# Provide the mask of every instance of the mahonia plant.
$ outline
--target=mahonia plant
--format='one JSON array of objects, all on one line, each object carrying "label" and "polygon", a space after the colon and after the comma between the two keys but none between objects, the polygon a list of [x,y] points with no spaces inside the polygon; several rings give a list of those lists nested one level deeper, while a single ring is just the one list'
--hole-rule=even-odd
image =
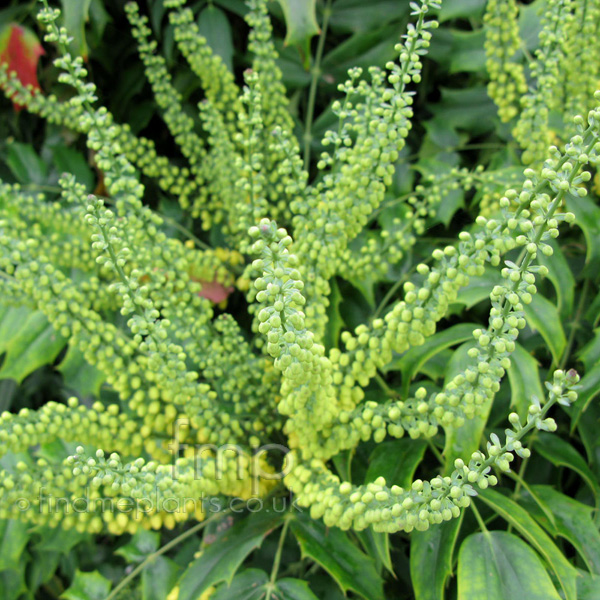
[{"label": "mahonia plant", "polygon": [[[567,194],[585,195],[590,171],[600,160],[600,94],[559,78],[574,71],[560,67],[583,49],[570,34],[549,34],[551,27],[574,28],[583,2],[549,1],[540,49],[531,72],[536,84],[527,90],[519,61],[515,4],[491,1],[488,6],[490,91],[505,121],[521,114],[515,131],[530,165],[515,186],[498,193],[498,182],[479,169],[452,171],[446,179],[423,179],[406,201],[405,218],[380,239],[356,244],[382,204],[412,126],[414,93],[437,22],[430,13],[440,8],[437,0],[411,2],[412,21],[386,68],[350,69],[333,108],[339,127],[326,133],[313,183],[300,154],[276,57],[266,0],[248,0],[249,48],[254,59],[240,90],[232,74],[199,33],[191,10],[180,0],[165,0],[177,45],[205,88],[198,110],[203,132],[186,112],[146,20],[133,1],[125,7],[145,70],[163,117],[188,166],[176,166],[99,104],[82,58],[70,56],[68,31],[56,24],[60,13],[43,0],[39,18],[46,31],[45,41],[58,47],[59,80],[74,91],[65,102],[24,85],[3,67],[0,83],[6,94],[32,112],[83,134],[106,186],[107,198],[92,194],[69,173],[60,177],[61,197],[55,200],[10,184],[0,185],[0,284],[4,298],[40,309],[61,336],[103,375],[116,401],[48,403],[38,410],[25,409],[0,416],[1,451],[15,456],[0,473],[0,517],[87,531],[119,533],[173,526],[180,520],[206,518],[198,498],[265,496],[282,480],[314,518],[332,526],[388,532],[420,530],[456,517],[478,491],[498,482],[491,468],[507,472],[515,455],[528,457],[523,439],[532,429],[555,431],[556,425],[548,413],[556,403],[567,405],[576,400],[577,373],[558,369],[547,384],[548,400],[534,400],[524,422],[513,412],[504,440],[493,434],[485,450],[455,461],[452,473],[402,487],[381,477],[363,486],[342,479],[330,470],[330,459],[371,439],[378,444],[389,437],[429,438],[489,410],[506,372],[538,280],[548,272],[537,257],[550,255],[562,221],[574,221],[563,205]],[[342,333],[340,347],[327,348],[324,342],[332,278],[347,273],[388,272],[415,243],[444,193],[458,186],[482,188],[495,205],[461,233],[456,243],[436,250],[403,287],[404,296],[371,321]],[[425,342],[469,279],[482,274],[487,266],[499,268],[504,282],[491,288],[488,326],[475,329],[469,365],[436,393],[420,387],[410,396],[378,402],[366,399],[365,389],[393,357]],[[207,229],[220,223],[226,248],[212,250],[165,235],[165,219],[145,204],[142,175],[153,180]],[[231,313],[216,317],[212,303],[198,292],[214,272],[222,285],[234,285],[247,293],[253,339]],[[547,144],[544,114],[560,104],[554,90],[564,84],[578,90],[567,106],[574,112],[564,150]],[[36,454],[36,448],[58,438],[78,445],[75,453],[56,463]],[[285,439],[289,449],[283,466],[269,461],[264,445]],[[91,501],[86,512],[74,511],[76,499],[86,493]],[[103,499],[123,500],[123,510],[102,510]],[[180,499],[181,511],[160,509],[165,499]],[[130,511],[150,497],[155,500],[152,510]],[[503,257],[514,249],[521,253],[515,262]],[[200,464],[195,453],[198,445],[204,450]]]}]

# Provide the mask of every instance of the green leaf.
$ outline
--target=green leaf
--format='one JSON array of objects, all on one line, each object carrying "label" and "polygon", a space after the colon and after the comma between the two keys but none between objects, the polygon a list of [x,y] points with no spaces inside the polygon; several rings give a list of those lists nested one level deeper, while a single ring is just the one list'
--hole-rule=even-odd
[{"label": "green leaf", "polygon": [[571,432],[575,429],[579,422],[582,414],[588,409],[591,402],[600,392],[600,363],[596,363],[586,373],[581,379],[579,385],[577,402],[573,406]]},{"label": "green leaf", "polygon": [[64,358],[56,368],[62,374],[65,386],[73,390],[84,397],[89,396],[99,396],[101,387],[106,378],[104,373],[88,363],[79,349],[71,345],[68,349]]},{"label": "green leaf", "polygon": [[[481,411],[478,416],[468,420],[460,427],[449,426],[445,428],[446,434],[444,457],[446,461],[446,470],[452,471],[455,459],[460,457],[468,459],[474,451],[478,449],[490,412],[492,401],[488,400],[486,404],[481,406]],[[474,345],[474,341],[461,345],[454,353],[448,365],[445,380],[445,385],[456,375],[462,371],[469,365],[473,364],[473,359],[468,356],[468,350]]]},{"label": "green leaf", "polygon": [[356,531],[355,533],[366,553],[376,561],[376,567],[378,574],[384,566],[391,574],[395,576],[393,566],[391,560],[389,534],[385,532],[377,532],[372,530],[372,528],[368,528],[362,531]]},{"label": "green leaf", "polygon": [[408,14],[410,8],[408,3],[395,0],[373,0],[367,3],[362,0],[337,0],[334,5],[330,23],[332,28],[343,31],[365,32],[371,30],[381,24],[383,14],[387,23],[393,20],[399,19]]},{"label": "green leaf", "polygon": [[377,445],[370,456],[368,469],[365,478],[365,483],[370,483],[382,475],[390,485],[394,484],[407,489],[410,485],[417,467],[423,458],[427,445],[424,440],[404,438],[398,440],[383,442]]},{"label": "green leaf", "polygon": [[259,600],[265,597],[267,591],[266,587],[269,581],[267,573],[258,569],[246,569],[234,577],[229,586],[226,584],[221,585],[213,595],[210,596],[211,600]]},{"label": "green leaf", "polygon": [[89,19],[89,11],[91,0],[61,0],[63,8],[62,13],[65,26],[70,37],[73,38],[71,44],[71,50],[77,55],[81,56],[87,61],[88,51],[85,35],[85,25]]},{"label": "green leaf", "polygon": [[556,576],[561,585],[567,600],[576,600],[575,570],[561,551],[524,508],[511,499],[490,488],[481,491],[479,497],[499,515],[511,525],[541,554]]},{"label": "green leaf", "polygon": [[26,376],[39,367],[52,362],[65,345],[65,339],[51,326],[43,313],[38,310],[29,314],[28,318],[23,322],[19,331],[12,338],[6,347],[7,354],[0,370],[0,378],[11,378],[21,382]]},{"label": "green leaf", "polygon": [[596,481],[594,474],[581,456],[570,444],[559,437],[548,433],[541,432],[534,442],[535,451],[551,462],[556,466],[560,466],[569,468],[579,474],[595,494],[599,494],[599,487]]},{"label": "green leaf", "polygon": [[280,592],[281,596],[275,595],[273,600],[294,600],[318,600],[317,596],[314,595],[306,582],[298,579],[288,578],[284,578],[276,581],[276,588],[277,592]]},{"label": "green leaf", "polygon": [[600,600],[600,577],[580,570],[578,570],[580,575],[577,581],[577,596],[578,600]]},{"label": "green leaf", "polygon": [[586,257],[586,274],[595,278],[598,276],[600,264],[600,245],[597,243],[600,238],[600,207],[590,198],[567,195],[567,206],[568,210],[574,213],[576,217],[574,224],[581,228],[584,234],[586,241],[587,248]]},{"label": "green leaf", "polygon": [[45,163],[37,154],[31,144],[27,144],[16,142],[12,142],[8,146],[6,161],[7,165],[19,183],[28,184],[42,184],[46,182],[48,168]]},{"label": "green leaf", "polygon": [[501,531],[494,531],[473,534],[466,538],[461,547],[458,560],[458,600],[498,600],[519,599],[536,600],[559,600],[560,598],[540,560],[533,550],[515,535]]},{"label": "green leaf", "polygon": [[285,41],[285,45],[303,45],[319,32],[319,27],[316,18],[316,0],[278,0],[284,13],[287,31]]},{"label": "green leaf", "polygon": [[584,364],[586,373],[597,364],[600,363],[600,328],[594,329],[594,336],[577,354],[578,359]]},{"label": "green leaf", "polygon": [[449,56],[450,60],[449,69],[449,73],[468,72],[481,72],[485,70],[486,62],[486,56],[484,47],[485,39],[485,30],[482,28],[474,31],[470,31],[450,30],[452,38],[452,49]]},{"label": "green leaf", "polygon": [[600,293],[598,293],[590,304],[586,310],[585,317],[586,320],[592,323],[593,327],[597,327],[600,322]]},{"label": "green leaf", "polygon": [[489,299],[490,293],[494,286],[504,280],[496,269],[486,269],[483,275],[469,277],[469,283],[458,291],[457,297],[454,303],[464,304],[468,309],[484,300]]},{"label": "green leaf", "polygon": [[443,600],[446,581],[452,573],[453,555],[455,546],[462,522],[463,514],[462,511],[460,517],[429,528],[425,531],[413,531],[410,540],[410,572],[415,600]]},{"label": "green leaf", "polygon": [[511,357],[511,365],[507,371],[511,388],[511,404],[522,419],[526,418],[528,408],[531,403],[531,399],[534,395],[541,401],[545,396],[541,383],[538,366],[538,361],[521,346],[517,343],[514,351]]},{"label": "green leaf", "polygon": [[59,566],[61,557],[60,552],[41,552],[33,550],[32,555],[32,559],[27,570],[27,584],[29,588],[34,590],[51,580]]},{"label": "green leaf", "polygon": [[543,296],[536,294],[529,305],[524,305],[524,311],[527,322],[531,329],[539,331],[551,352],[555,363],[559,363],[563,352],[566,346],[566,339],[560,316],[557,307]]},{"label": "green leaf", "polygon": [[470,19],[482,17],[486,4],[486,0],[444,0],[439,13],[439,21],[442,22],[458,18],[466,18]]},{"label": "green leaf", "polygon": [[208,587],[224,581],[229,583],[246,557],[255,549],[260,546],[267,535],[282,523],[282,515],[260,511],[252,514],[237,523],[222,535],[217,542],[204,548],[200,557],[193,561],[183,575],[180,582],[179,600],[196,600]]},{"label": "green leaf", "polygon": [[168,597],[169,593],[176,584],[182,568],[172,560],[163,556],[157,556],[142,572],[141,580],[142,586],[142,600],[163,600]]},{"label": "green leaf", "polygon": [[229,21],[225,13],[216,6],[209,4],[200,14],[198,20],[198,27],[200,34],[206,38],[207,42],[214,54],[219,55],[229,70],[233,72],[233,44],[231,28]]},{"label": "green leaf", "polygon": [[88,572],[82,572],[77,569],[72,585],[59,597],[65,600],[105,600],[109,592],[111,585],[110,581],[101,575],[98,571]]},{"label": "green leaf", "polygon": [[120,556],[130,563],[138,563],[144,560],[158,549],[160,541],[160,533],[143,529],[139,529],[132,537],[128,543],[122,546],[113,553]]},{"label": "green leaf", "polygon": [[340,305],[342,301],[342,297],[336,280],[334,278],[331,282],[331,292],[329,298],[329,305],[327,309],[327,314],[328,318],[324,336],[323,343],[326,349],[337,347],[340,333],[343,326],[343,320],[340,311]]},{"label": "green leaf", "polygon": [[73,529],[64,529],[61,527],[52,528],[48,527],[36,530],[36,534],[41,535],[41,540],[33,547],[43,553],[49,553],[56,552],[66,554],[79,543],[85,540],[89,540],[92,536],[88,533],[80,533]]},{"label": "green leaf", "polygon": [[303,557],[308,557],[314,560],[332,576],[344,592],[351,590],[367,600],[383,600],[383,581],[376,571],[373,559],[366,555],[357,548],[343,531],[337,528],[328,529],[321,521],[312,520],[309,516],[298,515],[291,523],[292,530],[300,546]]},{"label": "green leaf", "polygon": [[27,532],[27,525],[22,521],[10,519],[0,520],[0,571],[13,569],[18,571],[22,558],[22,553],[29,539]]},{"label": "green leaf", "polygon": [[26,306],[11,306],[7,304],[0,304],[0,353],[5,352],[11,341],[23,328],[28,317],[32,314],[33,310]]},{"label": "green leaf", "polygon": [[480,326],[475,323],[462,323],[448,328],[435,334],[427,339],[424,344],[412,348],[399,358],[388,365],[385,371],[398,370],[402,372],[403,381],[402,394],[407,396],[410,383],[414,376],[418,373],[423,364],[433,356],[445,349],[459,344],[465,341],[473,338],[473,331]]},{"label": "green leaf", "polygon": [[0,571],[0,597],[4,600],[16,600],[23,597],[22,594],[27,593],[27,587],[25,581],[25,576],[26,563],[24,560],[23,563],[18,569],[15,569]]},{"label": "green leaf", "polygon": [[[545,485],[535,485],[531,488],[540,496],[551,509],[555,518],[555,529],[557,534],[567,540],[583,558],[589,571],[600,575],[600,533],[592,517],[594,509],[571,498]],[[547,517],[529,501],[528,508],[533,515],[543,524],[547,524]]]},{"label": "green leaf", "polygon": [[429,106],[434,115],[446,120],[449,125],[457,129],[463,129],[469,131],[475,135],[479,135],[493,130],[496,116],[496,108],[493,102],[488,96],[486,87],[472,87],[456,89],[446,88],[440,85],[439,90],[442,97],[441,101]]},{"label": "green leaf", "polygon": [[560,246],[555,240],[551,239],[546,241],[553,249],[553,254],[549,257],[540,252],[538,258],[539,263],[548,268],[548,279],[551,281],[556,292],[558,309],[561,314],[566,317],[570,316],[573,312],[575,289],[575,278]]},{"label": "green leaf", "polygon": [[90,191],[94,188],[95,176],[91,168],[81,153],[62,144],[52,147],[52,159],[55,167],[61,173],[65,172],[73,174],[78,182],[84,185],[86,190]]}]

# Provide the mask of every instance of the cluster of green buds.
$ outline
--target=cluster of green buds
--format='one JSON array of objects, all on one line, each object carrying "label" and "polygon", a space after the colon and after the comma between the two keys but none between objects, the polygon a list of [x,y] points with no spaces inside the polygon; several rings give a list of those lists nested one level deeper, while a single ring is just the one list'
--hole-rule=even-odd
[{"label": "cluster of green buds", "polygon": [[461,458],[455,461],[455,470],[448,476],[438,476],[429,481],[415,480],[408,490],[395,485],[389,486],[384,478],[380,477],[370,484],[354,485],[347,481],[343,482],[329,470],[323,461],[316,459],[299,464],[286,478],[286,483],[297,495],[299,505],[310,507],[312,518],[323,518],[326,525],[360,530],[372,526],[373,530],[391,533],[399,531],[427,530],[430,526],[458,517],[461,508],[469,507],[472,497],[477,495],[477,488],[484,489],[497,484],[499,478],[491,471],[494,467],[505,472],[509,471],[514,452],[523,457],[529,456],[529,450],[523,447],[521,440],[533,429],[552,431],[556,429],[556,424],[546,413],[557,403],[568,406],[577,398],[575,387],[580,378],[575,371],[555,371],[552,382],[547,383],[550,398],[542,407],[537,399],[529,409],[526,423],[522,425],[517,414],[512,412],[509,419],[514,429],[506,429],[506,440],[503,444],[494,433],[487,447],[487,455],[477,450],[466,464]]}]

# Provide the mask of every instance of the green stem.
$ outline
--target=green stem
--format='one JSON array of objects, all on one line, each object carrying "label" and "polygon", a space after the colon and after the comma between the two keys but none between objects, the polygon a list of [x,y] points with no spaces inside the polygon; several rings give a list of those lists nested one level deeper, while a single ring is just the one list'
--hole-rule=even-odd
[{"label": "green stem", "polygon": [[443,466],[445,462],[442,455],[431,439],[432,438],[427,438],[427,442],[430,449],[437,459],[439,463]]},{"label": "green stem", "polygon": [[474,500],[473,502],[471,502],[470,506],[477,520],[480,527],[481,531],[487,534],[489,534],[489,532],[481,515],[479,511],[476,507]]},{"label": "green stem", "polygon": [[163,554],[181,542],[202,529],[219,516],[229,513],[233,509],[229,509],[218,513],[196,525],[167,543],[155,552],[151,554],[114,588],[105,600],[114,600],[119,592],[125,588],[141,571],[159,556]]},{"label": "green stem", "polygon": [[265,600],[270,600],[275,584],[280,565],[283,548],[289,526],[291,519],[289,516],[285,521],[281,533],[275,557],[271,573],[269,585],[265,598]]},{"label": "green stem", "polygon": [[569,359],[574,343],[576,334],[579,328],[583,313],[585,303],[589,289],[590,280],[588,277],[584,283],[575,317],[571,324],[571,328],[567,344],[559,365],[559,369],[564,369]]},{"label": "green stem", "polygon": [[323,19],[320,37],[319,38],[314,63],[311,69],[311,80],[307,107],[304,137],[304,167],[308,172],[310,165],[310,160],[312,135],[311,133],[314,115],[315,102],[318,83],[321,73],[321,63],[329,20],[332,12],[331,7],[331,0],[327,0],[323,13]]}]

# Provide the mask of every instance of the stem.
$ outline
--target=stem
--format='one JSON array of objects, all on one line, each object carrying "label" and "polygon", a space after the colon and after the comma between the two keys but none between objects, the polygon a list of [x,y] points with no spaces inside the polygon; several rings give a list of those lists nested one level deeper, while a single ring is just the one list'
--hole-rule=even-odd
[{"label": "stem", "polygon": [[[377,307],[371,319],[371,322],[379,317],[382,312],[389,303],[398,290],[409,278],[416,270],[416,265],[408,271],[397,281],[394,284],[388,291]],[[420,262],[427,265],[433,261],[433,257],[431,256]]]},{"label": "stem", "polygon": [[323,20],[321,32],[318,42],[314,63],[311,70],[311,80],[307,108],[304,138],[304,167],[308,172],[310,164],[310,147],[312,139],[311,131],[313,122],[316,96],[318,81],[321,74],[320,68],[324,47],[331,10],[331,0],[327,0],[323,13]]},{"label": "stem", "polygon": [[584,283],[575,317],[571,325],[571,328],[567,344],[558,368],[562,370],[568,362],[575,339],[575,336],[579,328],[584,306],[589,289],[590,280],[588,277]]},{"label": "stem", "polygon": [[443,466],[445,462],[442,455],[431,439],[432,438],[427,438],[427,442],[430,449],[437,459],[439,463]]},{"label": "stem", "polygon": [[216,514],[196,525],[187,531],[178,536],[163,546],[158,550],[151,554],[114,588],[105,600],[114,600],[119,592],[125,588],[149,563],[159,556],[165,553],[185,539],[199,531],[219,516],[229,513],[233,509],[229,509]]},{"label": "stem", "polygon": [[272,591],[274,587],[280,565],[283,548],[287,532],[291,520],[288,516],[285,520],[281,533],[275,557],[271,573],[269,585],[265,598],[265,600],[270,600]]},{"label": "stem", "polygon": [[470,505],[481,529],[483,533],[489,534],[489,532],[481,515],[479,511],[476,507],[474,500]]}]

